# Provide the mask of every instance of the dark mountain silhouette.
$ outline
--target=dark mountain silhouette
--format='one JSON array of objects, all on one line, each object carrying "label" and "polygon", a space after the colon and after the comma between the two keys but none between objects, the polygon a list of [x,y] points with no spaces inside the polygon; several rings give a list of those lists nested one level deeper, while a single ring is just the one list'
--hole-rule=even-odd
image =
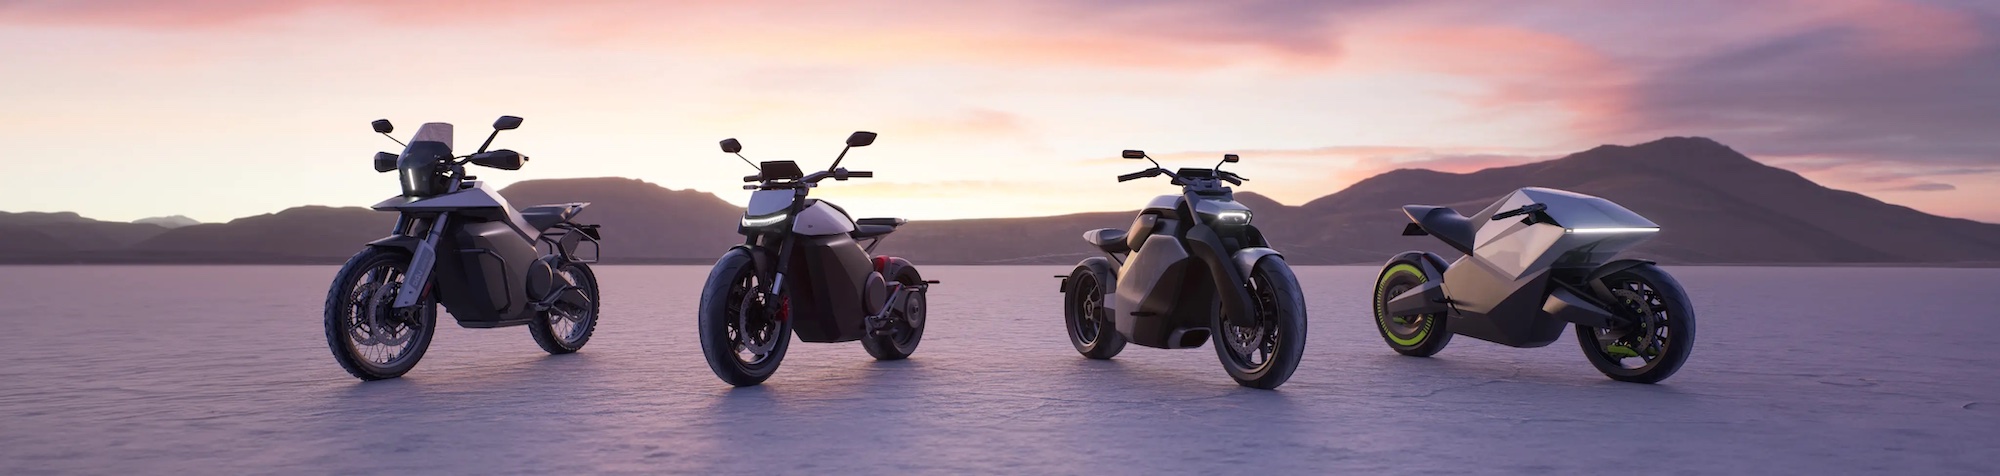
[{"label": "dark mountain silhouette", "polygon": [[[1545,186],[1601,196],[1624,205],[1662,225],[1662,233],[1630,254],[1671,263],[1746,264],[1891,263],[2000,264],[2000,225],[1934,216],[1853,193],[1822,187],[1792,172],[1764,165],[1710,139],[1673,137],[1633,146],[1603,146],[1550,161],[1457,174],[1415,169],[1389,171],[1300,206],[1287,206],[1248,191],[1237,196],[1256,211],[1255,225],[1295,264],[1373,264],[1409,248],[1454,255],[1434,238],[1399,236],[1405,222],[1399,206],[1410,203],[1448,205],[1470,214],[1520,186]],[[111,262],[336,263],[355,252],[361,244],[387,234],[395,215],[358,208],[303,207],[221,223],[175,228],[88,220],[72,214],[0,214],[0,262]],[[515,206],[582,201],[594,203],[577,219],[603,225],[607,263],[707,263],[742,238],[733,232],[742,210],[707,192],[668,189],[630,178],[523,181],[500,191]],[[1066,264],[1096,253],[1079,238],[1086,229],[1130,226],[1132,211],[1024,218],[915,221],[887,238],[879,250],[926,264]],[[1162,194],[1176,191],[1161,183]]]},{"label": "dark mountain silhouette", "polygon": [[101,221],[86,218],[71,212],[48,213],[36,212],[14,213],[0,212],[0,262],[65,262],[68,256],[86,253],[121,250],[169,230],[159,225]]}]

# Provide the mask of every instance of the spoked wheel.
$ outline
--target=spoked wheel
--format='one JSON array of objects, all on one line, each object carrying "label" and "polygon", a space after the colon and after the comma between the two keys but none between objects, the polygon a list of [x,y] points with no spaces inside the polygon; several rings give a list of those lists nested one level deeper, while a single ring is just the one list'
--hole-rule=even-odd
[{"label": "spoked wheel", "polygon": [[528,327],[536,343],[544,350],[552,354],[568,354],[580,350],[593,335],[601,307],[599,289],[592,270],[585,263],[564,263],[558,271],[559,286],[578,286],[588,299],[587,307],[558,301],[548,310],[538,313]]},{"label": "spoked wheel", "polygon": [[1065,318],[1071,342],[1079,353],[1090,359],[1111,359],[1123,350],[1126,344],[1122,334],[1118,333],[1106,310],[1104,301],[1109,281],[1087,266],[1078,266],[1069,277],[1069,287],[1065,297]]},{"label": "spoked wheel", "polygon": [[1436,277],[1426,276],[1419,264],[1407,258],[1400,258],[1386,265],[1378,279],[1374,296],[1374,312],[1378,331],[1391,348],[1402,355],[1428,357],[1440,351],[1450,342],[1452,334],[1447,330],[1443,313],[1406,316],[1390,316],[1386,308],[1390,300]]},{"label": "spoked wheel", "polygon": [[377,380],[399,377],[414,367],[426,351],[435,330],[436,308],[434,301],[428,297],[412,306],[400,309],[393,306],[406,276],[410,256],[406,253],[370,247],[351,258],[338,273],[328,294],[324,313],[325,335],[336,360],[348,373],[363,380]]},{"label": "spoked wheel", "polygon": [[789,304],[780,302],[775,313],[770,311],[748,251],[736,249],[724,255],[713,268],[703,292],[698,314],[700,341],[708,364],[719,378],[734,386],[756,385],[768,379],[778,368],[790,341],[792,329],[787,315]]},{"label": "spoked wheel", "polygon": [[1626,328],[1608,329],[1577,326],[1576,333],[1581,349],[1591,363],[1607,376],[1615,380],[1640,383],[1656,383],[1674,374],[1688,358],[1695,335],[1695,318],[1690,301],[1676,281],[1668,274],[1652,265],[1642,265],[1605,276],[1602,281],[1611,295],[1603,298],[1617,308],[1612,311],[1637,321]]},{"label": "spoked wheel", "polygon": [[1249,277],[1249,286],[1257,314],[1257,325],[1246,327],[1233,326],[1221,312],[1216,313],[1212,334],[1218,356],[1227,372],[1240,385],[1263,389],[1273,389],[1283,384],[1292,374],[1300,360],[1306,336],[1306,314],[1301,292],[1289,267],[1280,257],[1264,257],[1257,263]]},{"label": "spoked wheel", "polygon": [[[893,320],[889,326],[888,335],[866,335],[861,339],[864,349],[877,360],[902,360],[913,354],[922,338],[927,316],[927,300],[924,292],[908,292],[905,296],[900,310],[893,310]],[[922,285],[924,281],[914,272],[905,267],[893,277],[894,281],[905,287],[914,287]]]}]

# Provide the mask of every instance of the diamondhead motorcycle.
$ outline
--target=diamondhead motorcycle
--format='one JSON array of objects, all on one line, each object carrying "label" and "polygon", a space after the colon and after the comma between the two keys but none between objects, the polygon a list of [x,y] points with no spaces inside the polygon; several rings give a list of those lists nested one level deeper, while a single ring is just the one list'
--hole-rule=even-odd
[{"label": "diamondhead motorcycle", "polygon": [[1607,377],[1626,382],[1655,383],[1672,375],[1688,358],[1695,335],[1695,317],[1690,299],[1670,275],[1649,261],[1613,258],[1619,253],[1654,236],[1660,227],[1630,210],[1602,198],[1547,188],[1518,189],[1469,218],[1448,207],[1409,205],[1403,208],[1410,221],[1403,234],[1433,236],[1466,255],[1448,265],[1435,253],[1407,251],[1390,260],[1379,275],[1374,295],[1374,314],[1379,332],[1391,348],[1404,355],[1429,356],[1441,351],[1455,333],[1514,347],[1542,347],[1555,341],[1567,324],[1576,324],[1575,335],[1586,358]]},{"label": "diamondhead motorcycle", "polygon": [[[1058,286],[1065,295],[1065,317],[1072,345],[1090,359],[1111,359],[1129,342],[1154,348],[1197,348],[1212,339],[1223,367],[1239,385],[1272,390],[1285,382],[1299,364],[1306,337],[1306,311],[1297,282],[1288,265],[1252,224],[1252,210],[1233,199],[1232,189],[1222,183],[1241,185],[1245,178],[1219,168],[1224,163],[1238,163],[1238,156],[1229,153],[1215,168],[1183,168],[1170,172],[1153,161],[1154,168],[1118,177],[1120,182],[1164,175],[1183,189],[1181,194],[1157,196],[1138,214],[1129,230],[1110,228],[1087,231],[1082,238],[1107,255],[1084,259]],[[1126,150],[1123,158],[1153,160],[1141,151]]]},{"label": "diamondhead motorcycle", "polygon": [[[516,210],[500,195],[465,172],[465,163],[506,170],[520,169],[529,158],[510,149],[487,151],[498,131],[519,128],[521,118],[503,115],[475,154],[454,157],[452,125],[444,123],[424,123],[401,154],[378,152],[373,161],[377,172],[398,172],[403,194],[373,205],[374,210],[398,212],[401,216],[389,236],[372,242],[346,262],[335,277],[325,303],[325,336],[336,361],[350,374],[364,380],[395,378],[409,371],[423,357],[435,330],[437,305],[441,303],[462,327],[483,329],[527,324],[534,341],[552,355],[578,351],[590,339],[599,315],[599,288],[589,264],[597,261],[599,227],[570,221],[587,203],[542,205]],[[376,120],[373,130],[386,135],[394,130],[388,120]],[[578,254],[582,244],[590,244],[588,257]]]},{"label": "diamondhead motorcycle", "polygon": [[[871,145],[877,134],[856,131],[828,170],[805,174],[793,161],[769,161],[752,164],[759,174],[744,177],[746,190],[754,191],[738,230],[747,240],[725,252],[713,267],[700,298],[698,321],[700,342],[709,366],[720,379],[734,386],[756,385],[768,379],[780,365],[794,332],[804,342],[842,342],[860,340],[864,349],[877,360],[905,359],[915,351],[923,335],[926,311],[925,293],[934,280],[925,280],[911,263],[898,257],[870,255],[880,239],[908,221],[896,218],[853,218],[833,203],[809,198],[809,192],[827,178],[837,181],[873,177],[873,172],[848,170],[839,166],[849,149]],[[734,138],[721,141],[723,151],[742,158],[740,143]]]}]

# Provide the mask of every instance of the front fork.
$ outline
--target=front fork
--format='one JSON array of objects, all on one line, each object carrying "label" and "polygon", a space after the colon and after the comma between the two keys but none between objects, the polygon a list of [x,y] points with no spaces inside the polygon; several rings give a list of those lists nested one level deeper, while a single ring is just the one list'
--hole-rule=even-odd
[{"label": "front fork", "polygon": [[[400,287],[392,307],[400,309],[416,305],[428,289],[429,276],[433,270],[438,244],[448,221],[449,213],[440,213],[431,223],[425,237],[419,243],[415,250],[405,278]],[[398,228],[404,228],[399,222]]]}]

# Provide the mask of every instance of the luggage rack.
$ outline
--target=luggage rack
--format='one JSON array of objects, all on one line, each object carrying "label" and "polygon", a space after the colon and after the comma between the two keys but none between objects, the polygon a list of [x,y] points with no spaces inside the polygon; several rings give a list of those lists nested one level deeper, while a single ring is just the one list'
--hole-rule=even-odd
[{"label": "luggage rack", "polygon": [[[597,263],[601,257],[601,234],[599,225],[582,225],[570,223],[562,223],[555,225],[554,229],[561,229],[561,233],[544,233],[538,240],[549,245],[549,252],[559,252],[568,260],[580,263]],[[580,244],[590,244],[590,252],[587,259],[580,256],[578,252]]]}]

